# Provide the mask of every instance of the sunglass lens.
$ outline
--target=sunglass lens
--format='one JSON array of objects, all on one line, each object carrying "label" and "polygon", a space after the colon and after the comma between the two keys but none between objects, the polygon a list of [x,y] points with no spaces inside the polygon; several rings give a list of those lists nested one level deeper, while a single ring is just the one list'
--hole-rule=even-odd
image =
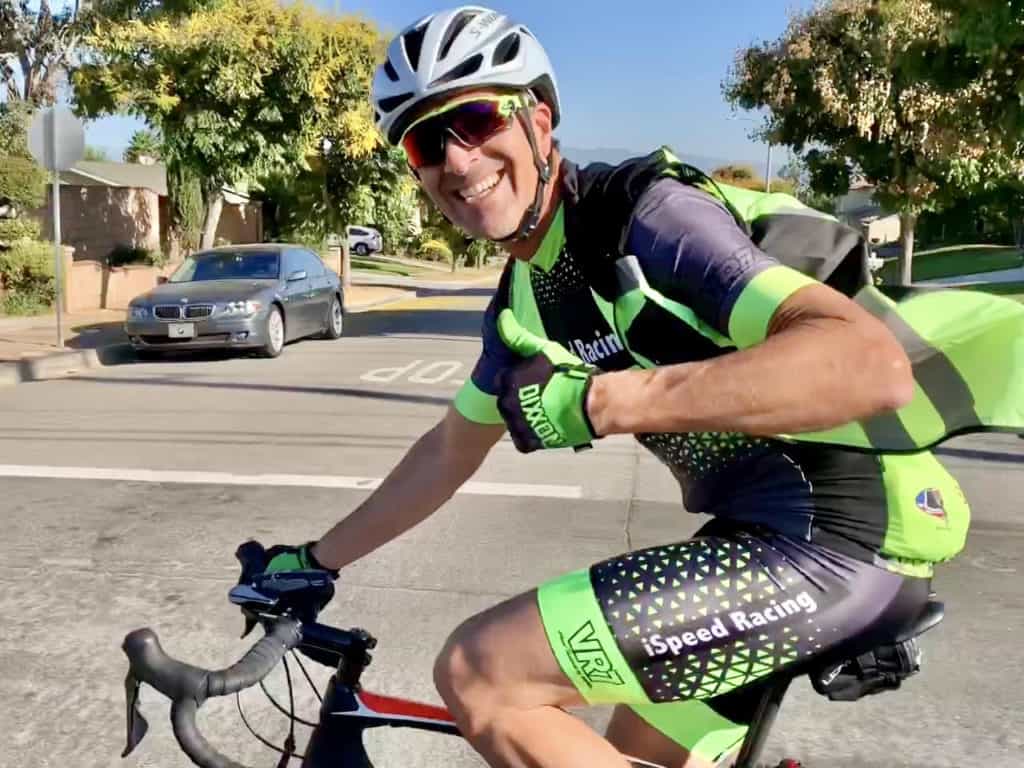
[{"label": "sunglass lens", "polygon": [[480,146],[492,136],[509,125],[510,119],[503,112],[499,103],[491,100],[464,103],[424,121],[410,130],[402,141],[409,163],[414,169],[442,163],[444,159],[446,136],[453,135],[466,146],[473,147]]}]

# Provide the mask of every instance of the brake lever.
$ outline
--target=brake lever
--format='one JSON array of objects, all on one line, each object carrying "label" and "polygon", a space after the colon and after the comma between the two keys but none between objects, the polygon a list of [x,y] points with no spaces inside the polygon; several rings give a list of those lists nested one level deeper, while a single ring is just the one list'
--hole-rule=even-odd
[{"label": "brake lever", "polygon": [[[234,598],[237,590],[247,588],[256,596],[255,590],[250,586],[258,574],[262,573],[266,566],[266,550],[260,543],[251,540],[240,545],[237,549],[235,555],[241,566],[238,584],[230,593],[229,599]],[[256,617],[243,609],[244,625],[241,638],[248,636],[258,623]]]},{"label": "brake lever", "polygon": [[127,710],[126,714],[127,734],[126,746],[121,756],[123,758],[128,756],[140,743],[148,731],[148,723],[139,710],[138,703],[140,694],[141,682],[129,672],[125,680],[125,686]]}]

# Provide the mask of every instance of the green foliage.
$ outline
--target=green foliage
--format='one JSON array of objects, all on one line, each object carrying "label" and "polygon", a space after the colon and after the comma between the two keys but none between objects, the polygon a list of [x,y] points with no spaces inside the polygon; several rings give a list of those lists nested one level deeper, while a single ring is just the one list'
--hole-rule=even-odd
[{"label": "green foliage", "polygon": [[0,246],[5,246],[20,240],[37,240],[40,236],[40,226],[35,219],[21,217],[23,218],[14,218],[0,219]]},{"label": "green foliage", "polygon": [[988,139],[986,116],[976,109],[977,94],[991,87],[983,78],[975,78],[955,89],[942,90],[911,75],[904,66],[907,50],[941,50],[944,40],[940,16],[927,0],[901,0],[889,4],[884,12],[874,0],[834,0],[794,19],[780,40],[744,50],[725,88],[727,99],[746,109],[767,108],[770,112],[766,136],[801,153],[809,146],[817,148],[807,156],[815,190],[836,195],[844,178],[854,169],[876,185],[879,202],[910,215],[933,209],[973,191],[965,168],[1001,167],[1021,175],[1022,162],[1002,162],[1000,153]]},{"label": "green foliage", "polygon": [[711,174],[712,178],[732,184],[739,182],[757,180],[757,175],[752,166],[748,165],[727,165],[713,169]]},{"label": "green foliage", "polygon": [[[1020,152],[1024,128],[1024,0],[931,0],[931,5],[944,14],[939,18],[943,44],[936,46],[913,45],[903,54],[902,64],[913,76],[927,81],[944,91],[954,90],[966,83],[981,81],[985,86],[974,93],[974,107],[984,115],[989,140],[1004,146],[1010,152]],[[884,13],[899,13],[903,0],[881,0]]]},{"label": "green foliage", "polygon": [[344,151],[328,152],[326,185],[333,215],[338,217],[332,225],[335,231],[343,231],[343,225],[372,226],[380,231],[387,251],[391,253],[405,252],[413,242],[412,221],[417,204],[416,184],[411,176],[402,150],[381,145],[365,156],[355,157]]},{"label": "green foliage", "polygon": [[334,22],[302,5],[283,7],[273,0],[223,0],[175,19],[151,11],[142,21],[128,24],[100,23],[88,41],[96,56],[74,73],[75,95],[82,110],[91,117],[121,111],[140,116],[162,133],[166,158],[175,158],[202,177],[207,196],[237,180],[305,166],[307,156],[315,152],[320,137],[327,135],[356,155],[369,153],[378,142],[365,96],[372,75],[377,31],[367,22],[352,18]]},{"label": "green foliage", "polygon": [[95,4],[83,3],[60,3],[55,11],[53,0],[40,0],[34,3],[27,0],[0,0],[0,54],[11,54],[0,58],[0,92],[4,92],[11,99],[23,100],[35,106],[52,104],[55,100],[61,77],[73,59],[82,34],[94,17],[102,11],[92,6],[102,6],[103,0]]},{"label": "green foliage", "polygon": [[56,296],[56,288],[54,274],[54,250],[52,244],[35,241],[21,241],[0,251],[0,284],[4,291],[3,309],[8,314],[29,314],[45,310],[53,304]]},{"label": "green foliage", "polygon": [[[766,183],[750,165],[727,165],[712,170],[711,178],[729,185],[756,191],[765,191]],[[771,191],[780,193],[793,194],[795,187],[791,182],[783,178],[776,178],[772,180]]]},{"label": "green foliage", "polygon": [[492,260],[500,259],[504,253],[498,244],[485,240],[475,239],[466,247],[466,266],[481,268]]},{"label": "green foliage", "polygon": [[192,251],[198,247],[205,213],[202,190],[199,177],[184,164],[172,159],[167,165],[166,174],[170,207],[170,226],[173,236],[186,251]]},{"label": "green foliage", "polygon": [[89,145],[84,148],[83,155],[83,160],[94,162],[109,162],[110,158],[106,149]]},{"label": "green foliage", "polygon": [[449,262],[452,260],[454,253],[449,243],[442,239],[434,238],[429,238],[421,243],[418,248],[418,252],[423,256],[429,259]]},{"label": "green foliage", "polygon": [[123,155],[124,162],[136,164],[141,156],[146,156],[158,161],[163,158],[163,150],[162,141],[158,133],[148,129],[134,132]]},{"label": "green foliage", "polygon": [[17,209],[31,209],[39,207],[45,202],[47,174],[30,156],[27,144],[27,133],[31,115],[31,106],[24,102],[0,102],[0,205],[12,205]]}]

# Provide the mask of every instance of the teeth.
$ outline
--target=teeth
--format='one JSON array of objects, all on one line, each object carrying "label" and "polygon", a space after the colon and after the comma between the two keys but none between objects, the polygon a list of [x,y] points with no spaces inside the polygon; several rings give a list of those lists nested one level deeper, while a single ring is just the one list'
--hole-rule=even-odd
[{"label": "teeth", "polygon": [[465,200],[470,200],[493,188],[500,180],[500,174],[495,174],[470,187],[459,191],[460,196]]}]

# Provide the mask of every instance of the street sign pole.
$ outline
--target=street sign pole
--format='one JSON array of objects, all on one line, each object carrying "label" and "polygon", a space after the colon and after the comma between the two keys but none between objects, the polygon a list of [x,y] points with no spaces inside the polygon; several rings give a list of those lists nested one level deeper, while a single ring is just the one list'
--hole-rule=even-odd
[{"label": "street sign pole", "polygon": [[63,250],[61,240],[60,176],[60,171],[56,169],[56,148],[58,144],[58,122],[55,118],[53,110],[47,116],[46,122],[50,135],[51,163],[54,167],[52,179],[53,223],[55,254],[56,323],[57,327],[57,347],[63,350],[64,344],[62,322],[62,294]]},{"label": "street sign pole", "polygon": [[69,111],[60,106],[37,111],[30,126],[28,140],[30,152],[39,164],[52,172],[52,205],[54,242],[57,344],[58,348],[64,348],[62,321],[63,315],[64,265],[61,226],[60,190],[60,172],[70,170],[82,158],[84,150],[84,133],[82,125]]},{"label": "street sign pole", "polygon": [[53,193],[55,260],[56,317],[57,321],[57,345],[59,349],[64,347],[62,323],[62,291],[63,251],[61,240],[60,185],[59,171],[53,171]]}]

